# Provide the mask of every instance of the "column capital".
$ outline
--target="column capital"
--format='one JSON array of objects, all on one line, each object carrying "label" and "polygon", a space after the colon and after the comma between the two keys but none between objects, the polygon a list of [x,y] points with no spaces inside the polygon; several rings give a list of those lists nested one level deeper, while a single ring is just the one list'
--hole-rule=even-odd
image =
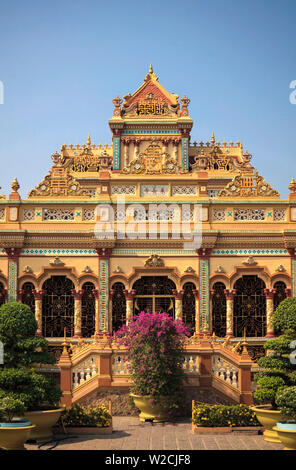
[{"label": "column capital", "polygon": [[8,258],[8,261],[14,261],[18,260],[19,257],[21,252],[21,248],[17,248],[13,247],[9,248],[4,247],[4,251],[5,251]]},{"label": "column capital", "polygon": [[226,297],[226,300],[233,300],[234,298],[235,293],[236,295],[236,291],[235,289],[229,290],[231,289],[224,289],[224,293]]},{"label": "column capital", "polygon": [[71,289],[72,295],[74,296],[74,300],[81,300],[83,294],[83,290],[81,290]]},{"label": "column capital", "polygon": [[276,289],[266,289],[268,288],[264,289],[264,293],[267,299],[273,299],[274,297],[275,292],[276,294]]},{"label": "column capital", "polygon": [[132,290],[125,290],[123,291],[125,296],[125,299],[128,300],[133,300],[134,298],[134,294],[135,296],[136,292],[133,288]]},{"label": "column capital", "polygon": [[198,300],[199,298],[199,291],[197,289],[193,289],[192,292],[195,298],[195,300]]},{"label": "column capital", "polygon": [[112,251],[112,248],[108,247],[104,248],[96,248],[96,251],[100,259],[109,259],[111,255]]},{"label": "column capital", "polygon": [[202,247],[198,249],[197,248],[196,252],[198,255],[200,259],[209,259],[212,251],[212,248],[204,248]]},{"label": "column capital", "polygon": [[184,290],[179,290],[173,289],[172,292],[175,298],[175,300],[182,300],[184,294]]},{"label": "column capital", "polygon": [[286,288],[285,291],[287,298],[291,298],[292,296],[292,289],[290,288]]},{"label": "column capital", "polygon": [[41,289],[39,290],[33,289],[32,292],[34,296],[34,299],[37,300],[42,300],[42,297],[45,293],[45,291]]},{"label": "column capital", "polygon": [[20,302],[21,302],[23,293],[24,293],[24,290],[23,289],[19,289],[17,293],[17,301]]}]

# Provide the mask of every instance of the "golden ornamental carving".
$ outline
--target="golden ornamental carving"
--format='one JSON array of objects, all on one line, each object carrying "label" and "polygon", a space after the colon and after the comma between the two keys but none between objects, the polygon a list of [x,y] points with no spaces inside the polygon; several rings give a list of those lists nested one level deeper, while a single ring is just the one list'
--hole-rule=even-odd
[{"label": "golden ornamental carving", "polygon": [[123,173],[150,174],[168,174],[187,173],[188,170],[181,168],[178,164],[176,158],[172,157],[167,153],[162,151],[162,148],[156,143],[154,143],[149,145],[147,149],[129,163],[122,171]]},{"label": "golden ornamental carving", "polygon": [[166,101],[160,97],[156,97],[153,93],[148,93],[145,98],[140,99],[136,102],[127,107],[123,107],[123,116],[130,118],[136,118],[140,119],[144,117],[149,119],[150,118],[168,117],[172,116],[172,117],[176,118],[177,111],[177,107],[171,105]]},{"label": "golden ornamental carving", "polygon": [[233,178],[224,189],[219,192],[219,197],[241,197],[268,196],[279,197],[280,195],[277,191],[272,188],[270,184],[265,181],[262,176],[258,174],[259,173],[255,170],[252,172],[242,172],[238,175]]},{"label": "golden ornamental carving", "polygon": [[50,196],[55,197],[77,195],[86,196],[90,197],[89,190],[81,188],[81,186],[79,182],[75,180],[73,176],[69,174],[69,170],[68,166],[64,166],[54,165],[50,171],[50,173],[46,175],[42,182],[37,185],[34,189],[29,192],[29,197],[44,196]]},{"label": "golden ornamental carving", "polygon": [[248,259],[241,264],[243,264],[247,266],[254,266],[258,264],[254,259],[253,257],[248,257],[250,258],[246,258]]},{"label": "golden ornamental carving", "polygon": [[59,257],[55,257],[53,261],[49,263],[51,264],[49,265],[56,266],[64,266],[65,264]]},{"label": "golden ornamental carving", "polygon": [[163,259],[161,259],[159,255],[155,254],[153,254],[146,260],[145,265],[145,267],[164,267],[164,263]]},{"label": "golden ornamental carving", "polygon": [[100,169],[100,160],[98,156],[93,154],[89,147],[86,147],[81,154],[74,158],[72,164],[72,171],[75,172],[98,172]]}]

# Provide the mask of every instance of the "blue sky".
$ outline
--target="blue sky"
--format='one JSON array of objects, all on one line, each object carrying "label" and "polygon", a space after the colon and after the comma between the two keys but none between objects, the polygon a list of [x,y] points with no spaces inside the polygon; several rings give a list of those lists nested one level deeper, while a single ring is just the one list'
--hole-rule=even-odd
[{"label": "blue sky", "polygon": [[160,81],[168,90],[191,99],[190,112],[194,122],[192,141],[207,140],[214,129],[217,140],[242,141],[246,149],[254,155],[252,162],[269,182],[286,197],[291,176],[296,177],[295,160],[296,153],[295,142],[296,107],[289,102],[289,83],[296,78],[295,20],[296,0],[182,0],[153,0],[143,3],[138,1],[62,0],[41,1],[35,0],[1,0],[0,11],[0,79],[4,84],[4,104],[0,104],[0,159],[1,163],[0,184],[3,193],[9,194],[11,182],[16,175],[20,183],[22,196],[26,197],[28,191],[41,181],[51,166],[50,155],[64,143],[85,143],[89,131],[94,143],[112,142],[107,120],[112,116],[112,99],[117,93],[121,96],[134,91],[142,82],[151,61]]}]

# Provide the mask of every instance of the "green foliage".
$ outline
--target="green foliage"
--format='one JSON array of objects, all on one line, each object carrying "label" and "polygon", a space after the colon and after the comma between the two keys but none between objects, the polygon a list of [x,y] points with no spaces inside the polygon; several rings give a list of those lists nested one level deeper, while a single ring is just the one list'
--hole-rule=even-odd
[{"label": "green foliage", "polygon": [[104,405],[99,406],[95,408],[91,407],[82,407],[79,403],[75,403],[72,407],[65,409],[60,419],[60,424],[63,422],[65,426],[74,427],[108,427],[111,423],[112,418],[109,412]]},{"label": "green foliage", "polygon": [[291,298],[287,298],[280,303],[274,313],[272,319],[272,323],[275,329],[284,332],[289,329],[293,330],[296,334],[296,297]]},{"label": "green foliage", "polygon": [[23,416],[23,415],[26,410],[26,408],[23,402],[19,399],[15,399],[12,397],[8,396],[1,399],[0,400],[0,419],[3,419],[4,416],[8,422],[12,422],[12,418],[15,417]]},{"label": "green foliage", "polygon": [[193,407],[192,414],[192,421],[196,426],[211,427],[235,427],[256,426],[260,426],[260,424],[257,420],[255,413],[251,410],[249,406],[241,404],[242,405],[219,405],[197,404]]},{"label": "green foliage", "polygon": [[0,307],[0,341],[2,341],[4,348],[4,361],[5,367],[19,367],[24,366],[29,367],[34,364],[53,364],[57,361],[53,355],[43,350],[48,347],[48,342],[44,338],[36,336],[37,324],[35,317],[31,310],[28,306],[18,302],[13,302],[4,304]]},{"label": "green foliage", "polygon": [[290,386],[279,390],[276,397],[276,402],[282,414],[289,417],[290,418],[296,420],[296,386]]},{"label": "green foliage", "polygon": [[56,360],[53,354],[49,353],[43,349],[48,348],[48,342],[42,337],[35,336],[37,328],[37,323],[34,315],[29,307],[19,302],[13,302],[4,304],[0,307],[0,341],[2,341],[4,346],[4,365],[0,367],[0,398],[8,397],[15,400],[17,399],[21,400],[26,408],[30,411],[58,405],[62,393],[59,387],[53,378],[44,375],[36,372],[33,368],[34,365],[41,364],[55,364]]},{"label": "green foliage", "polygon": [[258,366],[265,370],[255,375],[255,381],[258,387],[253,396],[260,402],[270,402],[273,409],[277,409],[278,404],[276,398],[283,388],[296,383],[296,375],[295,366],[291,361],[291,342],[296,339],[296,298],[289,298],[281,302],[274,313],[273,318],[273,325],[276,330],[283,332],[281,336],[266,341],[264,348],[269,352],[268,356],[263,357],[258,360]]},{"label": "green foliage", "polygon": [[62,394],[60,389],[53,378],[38,373],[31,369],[21,369],[5,368],[0,370],[0,398],[7,396],[11,397],[15,399],[19,398],[30,411],[45,407],[46,406],[57,406]]}]

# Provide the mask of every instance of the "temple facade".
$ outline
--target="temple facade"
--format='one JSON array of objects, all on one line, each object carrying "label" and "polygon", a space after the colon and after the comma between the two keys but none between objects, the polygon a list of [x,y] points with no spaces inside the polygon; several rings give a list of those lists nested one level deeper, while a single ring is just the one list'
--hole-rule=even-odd
[{"label": "temple facade", "polygon": [[189,114],[189,99],[169,92],[161,85],[151,66],[141,86],[134,93],[113,99],[113,115],[109,121],[112,137],[110,145],[93,144],[89,135],[84,145],[65,144],[51,156],[53,164],[47,175],[29,194],[27,199],[20,198],[18,179],[13,180],[11,193],[8,197],[0,196],[0,302],[21,301],[29,305],[34,312],[38,323],[38,334],[47,338],[53,347],[60,347],[66,335],[74,343],[106,335],[119,328],[130,316],[143,310],[164,311],[184,321],[195,338],[205,337],[228,338],[234,343],[246,337],[255,357],[265,340],[275,334],[270,323],[274,309],[286,296],[296,296],[296,182],[290,181],[288,199],[281,199],[280,194],[259,174],[251,163],[252,155],[243,149],[242,142],[217,142],[214,135],[198,143],[191,139],[193,121]]}]

